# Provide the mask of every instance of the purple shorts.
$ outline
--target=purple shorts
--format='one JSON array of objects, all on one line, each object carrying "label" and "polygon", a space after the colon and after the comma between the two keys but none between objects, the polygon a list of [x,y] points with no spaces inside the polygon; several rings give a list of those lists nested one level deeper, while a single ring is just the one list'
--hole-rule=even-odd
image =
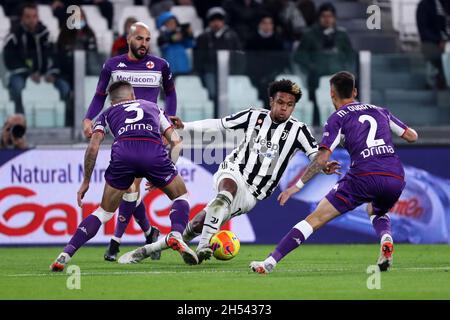
[{"label": "purple shorts", "polygon": [[158,188],[168,185],[178,174],[177,169],[169,157],[164,145],[143,138],[130,139],[115,141],[112,146],[110,163],[105,173],[105,179],[108,184],[113,187],[120,190],[127,190],[132,184],[135,178],[145,178]]},{"label": "purple shorts", "polygon": [[375,215],[382,215],[387,213],[392,208],[399,198],[405,186],[404,180],[398,177],[383,175],[372,175],[358,176],[351,174],[346,174],[343,178],[339,180],[326,196],[328,200],[341,214],[354,209],[364,203],[372,203]]}]

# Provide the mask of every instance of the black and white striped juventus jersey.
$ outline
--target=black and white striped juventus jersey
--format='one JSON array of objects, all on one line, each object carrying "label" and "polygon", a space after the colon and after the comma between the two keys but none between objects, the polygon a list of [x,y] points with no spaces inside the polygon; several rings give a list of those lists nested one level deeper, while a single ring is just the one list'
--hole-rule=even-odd
[{"label": "black and white striped juventus jersey", "polygon": [[282,123],[276,123],[272,121],[269,110],[250,108],[221,119],[222,126],[226,129],[244,129],[245,133],[245,137],[238,147],[229,154],[222,165],[227,165],[228,162],[239,166],[239,170],[247,183],[252,193],[257,199],[262,200],[269,196],[277,186],[283,173],[285,170],[289,161],[298,150],[303,151],[311,160],[318,149],[316,141],[305,124],[292,117]]}]

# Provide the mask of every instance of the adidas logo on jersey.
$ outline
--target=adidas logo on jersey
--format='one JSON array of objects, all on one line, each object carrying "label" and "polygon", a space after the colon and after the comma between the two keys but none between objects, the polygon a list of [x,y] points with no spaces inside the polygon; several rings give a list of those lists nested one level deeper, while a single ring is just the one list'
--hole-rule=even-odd
[{"label": "adidas logo on jersey", "polygon": [[117,65],[117,68],[126,68],[127,66],[125,63],[121,62]]}]

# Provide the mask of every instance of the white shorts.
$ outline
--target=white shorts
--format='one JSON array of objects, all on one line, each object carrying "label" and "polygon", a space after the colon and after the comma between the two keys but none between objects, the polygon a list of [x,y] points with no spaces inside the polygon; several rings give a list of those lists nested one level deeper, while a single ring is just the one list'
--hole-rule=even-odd
[{"label": "white shorts", "polygon": [[250,191],[243,177],[239,171],[238,166],[230,163],[225,160],[219,167],[218,171],[213,175],[214,188],[217,193],[219,184],[222,179],[227,178],[231,179],[236,182],[237,186],[237,191],[235,196],[233,200],[228,214],[224,218],[223,223],[239,215],[244,214],[250,211],[255,206],[257,202],[257,198],[254,197]]}]

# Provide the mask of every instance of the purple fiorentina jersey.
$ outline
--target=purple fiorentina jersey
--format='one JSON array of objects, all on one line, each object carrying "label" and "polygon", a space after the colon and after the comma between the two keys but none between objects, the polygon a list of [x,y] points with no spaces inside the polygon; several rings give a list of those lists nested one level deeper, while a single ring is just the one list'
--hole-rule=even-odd
[{"label": "purple fiorentina jersey", "polygon": [[128,81],[133,86],[136,98],[154,102],[156,103],[160,90],[161,84],[166,94],[174,89],[174,83],[168,62],[161,58],[152,55],[148,55],[140,60],[130,60],[127,54],[116,56],[107,60],[104,65],[99,78],[95,95],[90,105],[86,115],[86,119],[94,119],[101,111],[105,102],[107,93],[107,88],[110,82],[115,82],[121,80]]},{"label": "purple fiorentina jersey", "polygon": [[368,104],[363,104],[359,102],[355,102],[343,106],[333,113],[325,123],[323,136],[320,147],[326,148],[333,151],[340,142],[341,138],[345,139],[344,146],[351,156],[351,166],[349,172],[357,175],[384,174],[404,177],[404,173],[403,168],[399,159],[395,152],[392,140],[391,129],[397,136],[401,136],[407,131],[407,126],[394,116],[386,109]]},{"label": "purple fiorentina jersey", "polygon": [[162,144],[161,136],[171,125],[164,113],[155,103],[143,100],[132,100],[113,105],[104,111],[97,119],[93,127],[94,132],[100,131],[106,133],[107,127],[116,140],[123,138],[142,138],[151,140]]}]

